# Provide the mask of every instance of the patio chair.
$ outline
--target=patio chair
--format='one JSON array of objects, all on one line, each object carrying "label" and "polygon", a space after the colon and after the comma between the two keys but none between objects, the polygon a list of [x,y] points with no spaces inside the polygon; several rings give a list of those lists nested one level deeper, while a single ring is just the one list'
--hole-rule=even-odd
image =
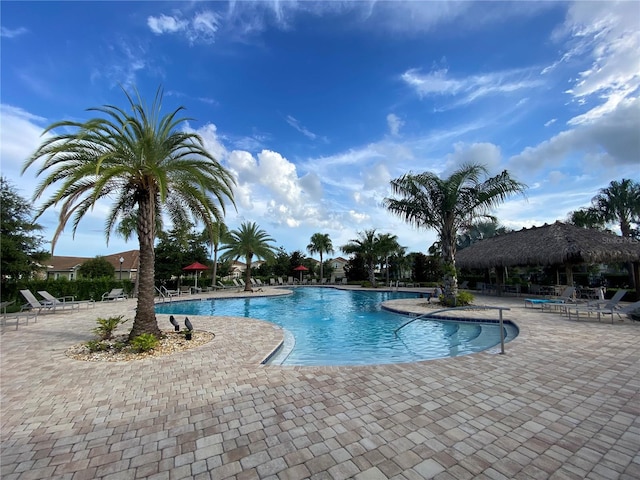
[{"label": "patio chair", "polygon": [[33,311],[37,314],[42,313],[43,309],[46,311],[55,311],[55,306],[52,302],[46,301],[39,301],[35,296],[30,290],[20,290],[20,292],[25,299],[29,303],[22,305],[20,312]]},{"label": "patio chair", "polygon": [[177,290],[170,290],[165,287],[166,286],[161,286],[160,288],[160,292],[163,296],[168,297],[178,296],[181,293]]},{"label": "patio chair", "polygon": [[113,300],[115,301],[119,299],[121,299],[126,300],[127,298],[126,294],[124,293],[124,289],[120,288],[115,288],[110,291],[111,292],[106,292],[102,294],[101,301],[109,300]]},{"label": "patio chair", "polygon": [[575,293],[575,287],[567,287],[562,293],[559,297],[551,299],[551,298],[524,298],[525,309],[529,303],[532,307],[535,305],[541,305],[543,311],[545,305],[551,305],[555,308],[568,302],[569,301],[573,301],[573,297]]},{"label": "patio chair", "polygon": [[190,286],[180,286],[179,290],[179,294],[182,295],[190,295],[192,292],[192,290]]},{"label": "patio chair", "polygon": [[[628,304],[624,306],[614,305],[616,306],[608,306],[600,308],[593,308],[588,310],[589,314],[596,313],[598,317],[598,321],[600,321],[602,315],[611,315],[611,322],[613,325],[613,317],[615,313],[622,319],[622,314],[629,315],[635,311],[640,309],[640,300],[631,304]],[[576,317],[579,318],[579,312],[576,312]]]},{"label": "patio chair", "polygon": [[274,278],[270,278],[269,281],[269,285],[271,286],[275,286],[276,284],[276,280]]},{"label": "patio chair", "polygon": [[47,302],[51,302],[55,308],[71,308],[72,310],[80,308],[80,303],[74,301],[74,296],[66,296],[57,298],[52,295],[46,291],[38,291],[38,294],[42,296]]},{"label": "patio chair", "polygon": [[225,289],[235,288],[235,286],[231,285],[226,285],[224,284],[220,281],[218,281],[218,288]]},{"label": "patio chair", "polygon": [[37,321],[37,313],[30,311],[20,311],[22,312],[8,313],[4,312],[0,318],[0,327],[6,328],[8,319],[9,321],[15,320],[16,331],[18,329],[21,319],[25,319],[27,326],[30,318],[33,318],[36,323]]},{"label": "patio chair", "polygon": [[578,320],[581,312],[586,313],[590,316],[591,313],[597,313],[599,322],[602,313],[612,311],[615,309],[619,308],[619,303],[627,292],[627,289],[618,289],[612,298],[606,301],[593,301],[580,305],[573,305],[565,307],[565,312],[571,320],[572,312],[573,310]]}]

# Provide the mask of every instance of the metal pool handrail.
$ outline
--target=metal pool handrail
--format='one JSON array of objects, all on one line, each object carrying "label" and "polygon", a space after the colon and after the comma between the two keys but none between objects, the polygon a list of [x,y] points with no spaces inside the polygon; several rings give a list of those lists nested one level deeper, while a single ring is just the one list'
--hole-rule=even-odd
[{"label": "metal pool handrail", "polygon": [[473,310],[499,310],[499,320],[500,336],[501,350],[500,354],[504,354],[504,339],[503,316],[503,311],[511,309],[506,307],[486,306],[464,306],[462,307],[450,307],[419,315],[406,322],[395,330],[394,333],[397,337],[398,331],[417,320],[432,317],[439,313],[450,311]]}]

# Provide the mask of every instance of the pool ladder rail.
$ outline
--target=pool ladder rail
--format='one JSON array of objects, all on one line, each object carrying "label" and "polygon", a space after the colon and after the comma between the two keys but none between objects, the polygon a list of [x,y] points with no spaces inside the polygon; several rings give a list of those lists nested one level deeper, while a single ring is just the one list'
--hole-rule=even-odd
[{"label": "pool ladder rail", "polygon": [[[437,314],[450,311],[477,310],[499,310],[499,317],[500,339],[501,349],[500,354],[505,354],[504,343],[504,337],[503,314],[503,310],[509,310],[511,309],[506,307],[486,306],[464,306],[462,307],[450,307],[419,315],[414,317],[397,328],[393,333],[398,337],[398,333],[401,329],[417,320],[421,320],[434,317]],[[442,317],[439,318],[441,321]]]}]

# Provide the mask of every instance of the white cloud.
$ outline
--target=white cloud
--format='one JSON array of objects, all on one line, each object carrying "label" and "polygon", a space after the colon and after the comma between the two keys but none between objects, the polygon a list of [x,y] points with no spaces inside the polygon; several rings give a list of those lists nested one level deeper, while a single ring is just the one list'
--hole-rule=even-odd
[{"label": "white cloud", "polygon": [[287,123],[305,136],[313,140],[317,139],[318,135],[308,130],[306,127],[302,126],[298,120],[292,116],[288,115],[286,118]]},{"label": "white cloud", "polygon": [[452,78],[445,67],[422,75],[418,69],[409,69],[401,75],[402,80],[416,91],[420,98],[437,96],[456,97],[452,107],[466,105],[486,96],[508,94],[522,90],[529,89],[541,86],[543,82],[539,79],[530,79],[532,71],[528,70],[509,70],[489,73],[460,78]]},{"label": "white cloud", "polygon": [[558,120],[555,118],[553,118],[543,124],[545,125],[543,126],[548,127],[555,123]]},{"label": "white cloud", "polygon": [[204,145],[208,152],[212,154],[215,159],[221,162],[225,161],[228,155],[228,152],[221,139],[219,138],[216,125],[212,123],[208,123],[196,130],[191,129],[187,124],[186,130],[196,133],[202,138]]},{"label": "white cloud", "polygon": [[579,125],[572,129],[566,130],[549,139],[544,141],[533,147],[527,147],[520,153],[509,159],[510,168],[524,173],[538,171],[548,166],[557,166],[572,159],[577,155],[584,160],[578,164],[585,170],[598,166],[602,168],[603,162],[620,165],[630,165],[637,164],[640,154],[640,99],[631,99],[618,105],[616,111],[593,120],[592,123]]},{"label": "white cloud", "polygon": [[14,38],[24,34],[28,33],[28,29],[27,29],[23,27],[19,27],[14,29],[10,29],[5,27],[0,27],[0,37],[9,38]]},{"label": "white cloud", "polygon": [[162,14],[158,17],[149,16],[147,20],[147,24],[153,33],[160,35],[166,33],[175,33],[186,29],[188,25],[187,21],[175,17]]},{"label": "white cloud", "polygon": [[[626,2],[575,2],[570,5],[562,28],[555,33],[554,38],[566,42],[566,51],[554,67],[562,63],[584,65],[572,81],[572,85],[567,91],[577,103],[587,105],[589,110],[571,119],[568,123],[574,125],[591,122],[616,110],[621,103],[637,95],[640,84],[640,31],[638,27],[638,2]],[[586,65],[579,63],[586,60]]]},{"label": "white cloud", "polygon": [[387,115],[387,124],[391,135],[395,136],[399,135],[400,128],[404,125],[404,121],[403,121],[396,115],[392,113]]},{"label": "white cloud", "polygon": [[220,15],[210,10],[204,10],[195,13],[189,18],[184,18],[182,13],[177,11],[172,15],[149,16],[147,19],[147,25],[152,32],[157,35],[170,34],[181,34],[188,40],[190,44],[201,43],[214,43],[216,35],[220,27]]},{"label": "white cloud", "polygon": [[147,55],[146,49],[141,45],[132,41],[128,41],[124,39],[120,39],[109,46],[109,49],[104,52],[105,57],[96,61],[98,65],[91,71],[91,80],[95,81],[103,78],[107,80],[112,88],[121,85],[128,89],[137,84],[137,73],[143,70],[150,70],[150,61]]},{"label": "white cloud", "polygon": [[45,119],[41,117],[31,114],[20,108],[2,104],[0,107],[0,116],[2,124],[2,128],[0,128],[0,157],[2,160],[3,175],[9,172],[17,177],[24,163],[35,151],[42,141],[46,138],[41,136],[44,129]]},{"label": "white cloud", "polygon": [[446,162],[447,170],[445,176],[458,169],[462,164],[477,163],[484,165],[492,176],[499,168],[501,163],[502,155],[499,147],[490,143],[475,143],[471,145],[467,145],[463,143],[459,142],[454,145],[454,151],[446,156]]}]

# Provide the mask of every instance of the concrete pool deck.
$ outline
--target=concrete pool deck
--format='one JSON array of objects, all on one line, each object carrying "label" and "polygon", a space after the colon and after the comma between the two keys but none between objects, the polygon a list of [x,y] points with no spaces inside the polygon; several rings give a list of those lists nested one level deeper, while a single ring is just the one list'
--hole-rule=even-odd
[{"label": "concrete pool deck", "polygon": [[[193,317],[195,328],[215,332],[215,340],[201,347],[169,356],[126,362],[82,362],[67,357],[64,352],[71,346],[90,339],[96,318],[120,314],[133,318],[136,300],[98,302],[94,308],[40,315],[36,323],[4,326],[0,337],[1,383],[0,478],[9,479],[63,478],[68,479],[280,479],[492,479],[533,478],[578,479],[640,479],[640,322],[569,320],[559,314],[524,307],[523,298],[476,296],[476,304],[511,307],[504,317],[520,326],[520,336],[506,345],[506,355],[497,355],[494,350],[460,357],[407,364],[355,367],[283,367],[258,364],[282,341],[282,331],[269,323],[233,317]],[[425,310],[412,299],[404,307],[417,312]],[[478,311],[469,315],[498,317],[496,312]],[[201,297],[242,295],[231,291]],[[160,326],[169,327],[166,315],[159,315]]]}]

